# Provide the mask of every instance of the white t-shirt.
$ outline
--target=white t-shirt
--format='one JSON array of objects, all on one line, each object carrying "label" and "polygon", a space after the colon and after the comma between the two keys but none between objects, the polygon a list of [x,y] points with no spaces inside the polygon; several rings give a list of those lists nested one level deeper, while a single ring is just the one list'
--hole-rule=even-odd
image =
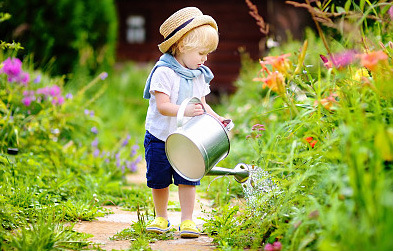
[{"label": "white t-shirt", "polygon": [[[169,135],[175,131],[177,127],[176,118],[162,115],[157,108],[155,94],[156,91],[164,93],[168,95],[170,99],[170,102],[176,104],[177,102],[181,77],[168,67],[158,67],[152,76],[150,86],[150,91],[151,96],[149,100],[149,105],[146,118],[145,129],[149,131],[153,135],[160,140],[165,141]],[[193,97],[196,97],[200,99],[210,93],[210,86],[205,81],[204,76],[202,73],[201,75],[193,79]]]}]

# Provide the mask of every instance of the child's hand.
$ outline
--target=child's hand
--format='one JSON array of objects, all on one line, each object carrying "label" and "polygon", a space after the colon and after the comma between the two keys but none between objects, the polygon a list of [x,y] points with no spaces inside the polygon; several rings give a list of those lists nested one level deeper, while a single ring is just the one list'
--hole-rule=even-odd
[{"label": "child's hand", "polygon": [[190,104],[189,106],[188,104],[185,110],[185,116],[190,117],[198,116],[203,114],[204,112],[204,110],[202,104]]},{"label": "child's hand", "polygon": [[230,123],[231,123],[232,120],[231,119],[227,119],[223,117],[219,116],[221,117],[218,118],[219,120],[224,126],[225,127]]}]

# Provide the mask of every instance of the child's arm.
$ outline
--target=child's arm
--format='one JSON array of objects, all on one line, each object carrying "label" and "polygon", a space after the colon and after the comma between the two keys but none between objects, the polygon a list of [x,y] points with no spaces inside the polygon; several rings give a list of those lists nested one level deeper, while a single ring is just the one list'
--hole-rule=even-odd
[{"label": "child's arm", "polygon": [[[171,103],[168,95],[164,93],[156,91],[155,94],[156,102],[158,111],[163,115],[166,116],[170,116],[174,117],[176,116],[180,106],[175,104]],[[205,112],[204,111],[201,104],[191,104],[186,107],[185,114],[185,116],[191,117],[201,115]]]},{"label": "child's arm", "polygon": [[207,103],[205,97],[202,97],[201,100],[204,107],[207,113],[218,119],[221,123],[222,122],[227,119],[224,119],[226,118],[220,116],[216,113],[214,111]]}]

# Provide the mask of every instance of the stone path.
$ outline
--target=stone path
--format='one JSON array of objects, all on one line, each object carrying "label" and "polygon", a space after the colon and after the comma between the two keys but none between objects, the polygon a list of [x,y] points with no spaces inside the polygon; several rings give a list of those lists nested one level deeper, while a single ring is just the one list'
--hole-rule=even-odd
[{"label": "stone path", "polygon": [[[80,232],[88,233],[94,235],[89,240],[95,244],[99,244],[101,249],[106,250],[126,250],[130,248],[131,244],[129,240],[120,241],[110,240],[109,238],[121,231],[127,228],[129,228],[132,223],[137,221],[137,212],[123,211],[120,207],[112,206],[105,207],[109,209],[114,213],[97,219],[97,220],[90,222],[85,221],[75,224],[74,230]],[[214,250],[215,248],[214,244],[212,244],[212,239],[205,234],[202,234],[199,238],[193,239],[181,239],[178,230],[175,234],[175,240],[170,240],[160,241],[150,244],[151,250],[172,251],[177,251],[188,250],[201,251]],[[197,198],[194,210],[194,220],[200,230],[205,222],[197,217],[207,218],[203,211],[208,210],[209,201],[200,198],[197,192]],[[138,169],[136,174],[129,175],[128,179],[130,183],[142,183],[146,184],[145,173],[144,167]],[[172,225],[176,228],[178,228],[180,221],[180,212],[168,211],[169,219]],[[170,200],[178,201],[177,191],[170,191]]]}]

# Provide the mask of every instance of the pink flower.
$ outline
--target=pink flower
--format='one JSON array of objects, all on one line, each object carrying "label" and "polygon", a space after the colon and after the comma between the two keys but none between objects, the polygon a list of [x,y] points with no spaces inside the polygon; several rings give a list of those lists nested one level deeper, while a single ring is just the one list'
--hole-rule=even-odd
[{"label": "pink flower", "polygon": [[49,88],[49,94],[54,97],[55,96],[56,96],[60,95],[61,91],[60,87],[56,85],[55,85]]},{"label": "pink flower", "polygon": [[50,88],[48,87],[43,87],[45,88],[41,88],[37,90],[37,94],[42,94],[46,96],[50,95],[49,94]]},{"label": "pink flower", "polygon": [[52,103],[54,105],[61,105],[63,104],[65,100],[64,97],[60,96],[55,96],[54,98],[53,96]]},{"label": "pink flower", "polygon": [[272,244],[269,243],[265,245],[264,251],[274,251],[274,248]]},{"label": "pink flower", "polygon": [[32,101],[36,100],[35,93],[34,91],[24,91],[23,94],[24,97],[22,99],[22,103],[26,106],[30,106],[32,102]]},{"label": "pink flower", "polygon": [[30,77],[28,73],[24,72],[22,72],[19,76],[18,80],[16,81],[19,82],[25,85],[26,87],[29,81],[30,81]]},{"label": "pink flower", "polygon": [[35,100],[35,96],[25,96],[24,98],[23,96],[22,103],[26,106],[30,106],[32,102],[33,101]]},{"label": "pink flower", "polygon": [[328,60],[328,58],[326,56],[322,55],[320,55],[320,59],[321,58],[323,62],[325,67],[328,69],[332,68],[332,62]]},{"label": "pink flower", "polygon": [[19,76],[19,75],[22,71],[22,62],[17,58],[8,58],[3,62],[4,64],[2,71],[10,77],[8,78],[14,79]]},{"label": "pink flower", "polygon": [[273,243],[273,250],[276,251],[280,251],[282,249],[282,245],[281,242],[277,241]]},{"label": "pink flower", "polygon": [[355,59],[355,57],[357,53],[355,50],[350,50],[331,55],[331,57],[330,57],[333,64],[336,68],[341,69],[351,64]]},{"label": "pink flower", "polygon": [[254,131],[255,130],[261,131],[262,129],[264,131],[265,130],[264,125],[260,124],[256,124],[252,126],[252,130]]},{"label": "pink flower", "polygon": [[61,105],[63,104],[65,100],[63,96],[58,96],[57,99],[58,104]]},{"label": "pink flower", "polygon": [[8,58],[3,62],[3,66],[0,73],[5,73],[8,77],[8,82],[14,82],[21,83],[25,85],[27,85],[30,80],[30,77],[28,73],[22,71],[22,62],[17,58]]}]

